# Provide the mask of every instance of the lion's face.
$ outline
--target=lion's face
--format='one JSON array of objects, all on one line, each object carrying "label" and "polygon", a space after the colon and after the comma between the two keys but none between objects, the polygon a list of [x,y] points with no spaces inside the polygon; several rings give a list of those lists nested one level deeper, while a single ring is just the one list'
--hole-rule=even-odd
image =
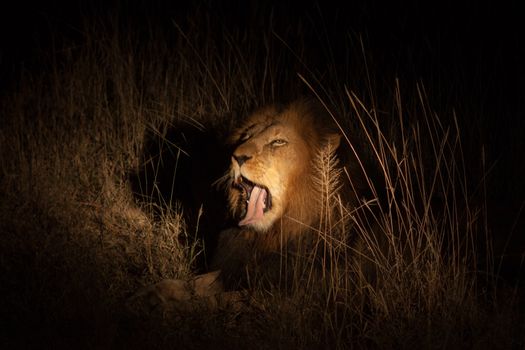
[{"label": "lion's face", "polygon": [[245,125],[237,130],[232,137],[237,146],[232,154],[230,172],[229,201],[231,212],[239,221],[239,226],[249,227],[260,232],[268,231],[279,219],[287,217],[298,220],[307,213],[316,199],[312,198],[311,172],[312,160],[320,142],[319,135],[308,118],[307,112],[302,105],[292,105],[280,112],[274,107],[268,107],[255,113],[246,121]]}]

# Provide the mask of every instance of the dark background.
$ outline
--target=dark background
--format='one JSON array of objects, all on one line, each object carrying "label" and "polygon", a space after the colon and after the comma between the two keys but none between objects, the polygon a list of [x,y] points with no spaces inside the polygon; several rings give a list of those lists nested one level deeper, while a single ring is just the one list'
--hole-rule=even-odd
[{"label": "dark background", "polygon": [[[326,32],[312,35],[324,35],[330,39],[337,57],[337,43],[349,33],[361,33],[366,39],[367,49],[371,49],[386,67],[396,74],[406,73],[411,70],[427,79],[440,74],[444,80],[448,74],[464,74],[474,83],[490,88],[502,82],[507,86],[516,87],[522,83],[523,73],[524,44],[520,33],[525,29],[519,10],[518,1],[481,2],[477,1],[402,1],[398,2],[362,1],[331,2],[319,1],[265,1],[263,6],[259,1],[202,1],[188,2],[158,1],[20,1],[2,5],[1,18],[1,61],[3,74],[16,70],[22,65],[30,65],[34,56],[53,46],[52,33],[81,39],[80,22],[87,18],[100,18],[117,13],[120,17],[128,19],[138,27],[149,22],[168,27],[172,26],[172,21],[183,22],[190,12],[206,11],[217,17],[227,26],[242,28],[257,26],[257,17],[273,16],[278,30],[290,26],[299,20],[313,25],[320,24]],[[515,98],[519,96],[516,90],[510,88],[504,93],[509,93]]]}]

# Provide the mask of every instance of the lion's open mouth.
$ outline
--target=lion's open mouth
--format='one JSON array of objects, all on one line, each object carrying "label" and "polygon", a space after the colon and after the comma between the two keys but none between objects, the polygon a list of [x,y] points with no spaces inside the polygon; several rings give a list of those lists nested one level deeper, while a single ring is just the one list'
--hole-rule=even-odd
[{"label": "lion's open mouth", "polygon": [[242,214],[243,218],[239,223],[239,226],[242,226],[252,224],[263,218],[264,214],[271,209],[272,205],[271,194],[267,187],[254,183],[242,176],[239,176],[234,182],[233,186],[242,191],[241,199],[243,203],[241,203],[243,210]]}]

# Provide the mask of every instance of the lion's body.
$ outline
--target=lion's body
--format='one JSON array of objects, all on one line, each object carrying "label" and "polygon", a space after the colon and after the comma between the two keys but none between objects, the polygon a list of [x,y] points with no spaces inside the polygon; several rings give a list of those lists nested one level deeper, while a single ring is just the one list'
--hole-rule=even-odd
[{"label": "lion's body", "polygon": [[225,231],[221,233],[211,268],[222,270],[222,276],[227,285],[233,286],[248,273],[254,275],[254,269],[278,269],[284,251],[297,246],[299,241],[311,241],[320,218],[322,189],[316,184],[316,163],[318,153],[327,147],[338,148],[340,138],[336,129],[327,126],[331,124],[327,118],[322,118],[320,110],[311,103],[300,100],[282,109],[272,106],[260,110],[251,115],[232,135],[231,142],[235,147],[229,172],[227,186],[230,212],[240,226]]}]

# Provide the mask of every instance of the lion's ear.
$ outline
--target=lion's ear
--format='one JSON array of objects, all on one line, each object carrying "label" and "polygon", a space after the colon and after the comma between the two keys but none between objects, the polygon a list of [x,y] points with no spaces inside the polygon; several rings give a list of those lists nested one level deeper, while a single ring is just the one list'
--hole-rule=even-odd
[{"label": "lion's ear", "polygon": [[325,146],[330,148],[331,150],[335,150],[339,147],[341,139],[341,135],[338,133],[332,133],[327,135],[326,140]]}]

